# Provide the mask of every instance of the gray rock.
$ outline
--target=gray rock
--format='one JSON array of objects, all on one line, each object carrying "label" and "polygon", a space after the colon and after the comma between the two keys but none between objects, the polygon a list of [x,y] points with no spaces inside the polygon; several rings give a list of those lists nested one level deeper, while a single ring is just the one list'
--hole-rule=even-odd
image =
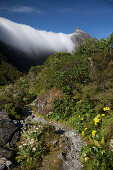
[{"label": "gray rock", "polygon": [[7,159],[3,157],[1,158],[0,159],[0,170],[2,170],[6,168],[9,168],[12,164],[12,162]]},{"label": "gray rock", "polygon": [[14,135],[18,129],[18,126],[15,125],[12,120],[8,119],[0,119],[0,143],[2,146],[8,144],[6,143],[11,142],[12,138],[13,140]]},{"label": "gray rock", "polygon": [[70,147],[67,151],[66,159],[68,160],[64,161],[63,162],[61,170],[78,170],[82,169],[83,166],[82,165],[79,159],[79,153],[83,144],[83,142],[82,142],[80,137],[76,132],[75,130],[68,130],[70,131],[66,131],[64,134],[64,136],[68,138],[70,143]]},{"label": "gray rock", "polygon": [[113,139],[111,139],[109,145],[110,150],[113,152]]},{"label": "gray rock", "polygon": [[61,153],[58,155],[58,159],[60,159],[64,161],[66,160],[66,153]]},{"label": "gray rock", "polygon": [[87,39],[92,39],[92,37],[87,33],[81,30],[79,29],[81,28],[77,28],[71,38],[75,45],[75,49],[77,49],[81,44],[82,46],[83,41]]},{"label": "gray rock", "polygon": [[57,145],[59,141],[57,140],[55,140],[52,142],[54,147]]},{"label": "gray rock", "polygon": [[13,151],[12,151],[8,149],[3,149],[5,148],[0,147],[0,157],[11,158],[13,154]]},{"label": "gray rock", "polygon": [[12,149],[14,147],[16,142],[18,141],[20,134],[20,132],[18,131],[16,131],[9,142],[9,145]]},{"label": "gray rock", "polygon": [[45,119],[40,117],[36,117],[36,116],[32,114],[33,115],[28,116],[25,121],[24,126],[27,124],[31,123],[29,122],[34,122],[38,123],[47,124],[50,122],[46,120]]},{"label": "gray rock", "polygon": [[[40,123],[46,122],[47,124],[49,123],[53,126],[55,127],[55,132],[56,132],[62,136],[62,140],[64,144],[65,149],[64,153],[62,152],[58,155],[58,159],[61,159],[63,162],[60,170],[80,170],[84,167],[83,166],[80,161],[79,157],[79,153],[83,144],[84,144],[80,137],[76,132],[75,130],[70,130],[69,128],[65,128],[62,124],[54,122],[51,122],[51,123],[43,118],[38,117],[34,117],[36,118],[32,118],[34,119],[38,122],[42,122]],[[58,141],[54,141],[55,144]],[[59,132],[61,133],[58,133]]]},{"label": "gray rock", "polygon": [[8,114],[7,112],[0,112],[0,119],[9,119]]},{"label": "gray rock", "polygon": [[5,166],[4,161],[3,164],[0,160],[0,170],[4,170],[6,168],[6,164]]}]

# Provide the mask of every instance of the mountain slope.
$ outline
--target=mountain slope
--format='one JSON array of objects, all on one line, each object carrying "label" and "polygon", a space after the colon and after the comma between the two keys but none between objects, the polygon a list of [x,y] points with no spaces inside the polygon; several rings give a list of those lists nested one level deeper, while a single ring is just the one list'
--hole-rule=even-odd
[{"label": "mountain slope", "polygon": [[[113,38],[113,34],[109,38],[100,40],[94,39],[87,40],[79,47],[75,53],[62,53],[64,52],[57,53],[51,56],[40,66],[31,67],[29,73],[20,78],[16,83],[9,86],[0,88],[0,110],[2,113],[7,112],[12,119],[20,119],[24,118],[26,105],[28,106],[30,104],[32,111],[37,115],[43,116],[47,118],[51,121],[57,121],[62,122],[72,128],[75,128],[85,141],[85,143],[81,150],[80,154],[80,158],[85,170],[104,170],[113,169],[113,99]],[[17,158],[20,163],[25,169],[29,169],[29,166],[33,165],[36,170],[36,164],[32,164],[38,159],[37,152],[39,156],[38,148],[32,152],[28,144],[24,146],[26,147],[19,146],[20,151]],[[43,148],[41,148],[40,153],[42,157],[42,161],[46,158],[43,154]],[[30,133],[29,139],[33,139],[32,133]],[[61,95],[62,94],[60,98],[57,98],[59,91]],[[27,161],[25,160],[30,160],[27,165],[23,163]],[[46,110],[49,109],[49,112],[43,112],[43,110]],[[33,154],[37,157],[28,157]],[[74,151],[73,157],[77,156]],[[51,148],[52,145],[45,145]],[[24,138],[24,139],[26,143],[26,138]],[[66,155],[64,154],[64,155],[66,159]],[[32,132],[34,133],[34,129]]]},{"label": "mountain slope", "polygon": [[48,57],[48,56],[57,52],[71,52],[76,50],[82,43],[85,39],[90,38],[92,37],[88,35],[88,34],[82,31],[77,29],[74,33],[70,34],[56,33],[43,31],[37,30],[29,26],[15,23],[4,18],[0,18],[0,52],[7,57],[7,60],[17,66],[19,70],[24,71],[28,71],[31,66],[34,65],[39,65],[43,63]]},{"label": "mountain slope", "polygon": [[16,67],[15,67],[6,60],[6,56],[5,58],[1,52],[0,55],[0,86],[6,85],[12,83],[16,82],[14,81],[20,78],[21,75],[22,77],[22,73],[19,72]]},{"label": "mountain slope", "polygon": [[85,31],[80,30],[80,28],[77,28],[71,38],[74,44],[75,44],[75,48],[76,50],[79,46],[80,47],[81,44],[82,46],[83,41],[87,39],[92,39],[92,38],[89,34],[84,32]]}]

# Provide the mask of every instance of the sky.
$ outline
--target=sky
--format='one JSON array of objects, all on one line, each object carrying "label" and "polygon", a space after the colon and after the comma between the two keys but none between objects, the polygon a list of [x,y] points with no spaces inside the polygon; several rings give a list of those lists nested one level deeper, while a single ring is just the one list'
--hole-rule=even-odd
[{"label": "sky", "polygon": [[73,33],[77,27],[80,27],[80,29],[88,33],[92,36],[99,39],[103,37],[105,38],[109,36],[113,31],[113,0],[0,0],[0,17],[3,17],[17,23],[29,25],[35,28],[40,30],[51,31],[56,33],[60,32],[67,33]]}]

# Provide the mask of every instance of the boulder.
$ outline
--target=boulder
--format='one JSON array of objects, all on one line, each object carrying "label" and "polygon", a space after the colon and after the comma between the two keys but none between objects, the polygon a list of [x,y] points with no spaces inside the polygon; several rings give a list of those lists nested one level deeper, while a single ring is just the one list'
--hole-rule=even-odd
[{"label": "boulder", "polygon": [[9,119],[8,114],[7,112],[0,112],[0,119]]},{"label": "boulder", "polygon": [[113,153],[113,139],[111,139],[109,144],[109,148]]},{"label": "boulder", "polygon": [[0,158],[0,170],[3,170],[8,168],[9,170],[9,168],[12,164],[12,162],[7,159],[3,157],[4,158]]},{"label": "boulder", "polygon": [[13,154],[13,151],[9,149],[5,149],[1,147],[0,148],[0,158],[3,157],[7,158],[11,158]]},{"label": "boulder", "polygon": [[7,144],[9,142],[10,144],[13,139],[13,144],[16,142],[19,135],[20,134],[16,133],[19,129],[17,125],[14,124],[12,120],[8,119],[0,119],[0,145],[2,146]]},{"label": "boulder", "polygon": [[44,115],[49,113],[51,110],[53,106],[54,102],[55,99],[62,98],[63,96],[63,95],[62,91],[57,89],[58,88],[53,88],[49,90],[45,93],[39,96],[34,102],[34,106],[36,110],[36,112],[37,112]]}]

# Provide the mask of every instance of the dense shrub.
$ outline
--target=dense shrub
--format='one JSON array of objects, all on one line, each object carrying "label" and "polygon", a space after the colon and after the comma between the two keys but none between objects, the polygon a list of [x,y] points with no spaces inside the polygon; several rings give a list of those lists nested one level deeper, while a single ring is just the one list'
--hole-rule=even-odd
[{"label": "dense shrub", "polygon": [[14,66],[3,60],[3,56],[0,60],[0,86],[2,86],[8,84],[16,82],[14,81],[18,79],[20,79],[18,78],[22,76],[22,73],[19,72]]}]

